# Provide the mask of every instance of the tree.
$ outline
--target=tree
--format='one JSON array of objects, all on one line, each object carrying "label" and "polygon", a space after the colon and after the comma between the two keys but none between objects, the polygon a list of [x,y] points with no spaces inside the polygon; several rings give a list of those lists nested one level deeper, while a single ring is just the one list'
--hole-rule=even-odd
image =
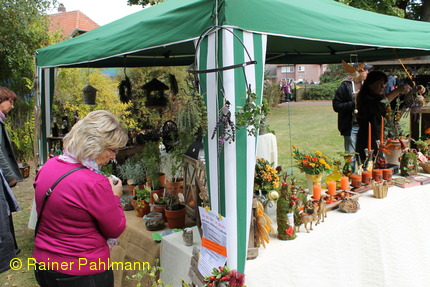
[{"label": "tree", "polygon": [[[110,78],[109,75],[104,74],[98,69],[75,69],[70,68],[66,69],[60,69],[57,77],[54,97],[53,114],[56,117],[59,124],[62,117],[67,115],[71,126],[74,122],[74,114],[77,110],[79,118],[82,118],[92,111],[102,109],[107,110],[119,118],[126,128],[132,129],[136,128],[136,122],[132,116],[132,113],[129,109],[132,104],[125,104],[120,102],[118,94],[118,81]],[[82,90],[88,83],[98,89],[95,105],[89,105],[83,104],[83,95]]]},{"label": "tree", "polygon": [[54,42],[56,34],[49,34],[46,18],[43,11],[45,11],[54,4],[56,0],[0,0],[0,85],[6,86],[14,91],[17,95],[19,100],[15,104],[15,109],[8,116],[7,128],[18,159],[23,160],[31,159],[33,156],[33,142],[34,118],[33,114],[34,100],[34,96],[32,92],[35,67],[34,56],[35,50]]},{"label": "tree", "polygon": [[136,5],[142,5],[140,6],[144,7],[148,5],[152,6],[158,4],[165,1],[163,0],[128,0],[127,3],[129,6]]},{"label": "tree", "polygon": [[383,14],[395,16],[415,20],[430,21],[430,0],[377,0],[379,1],[371,0],[335,0],[341,3],[357,8],[378,13]]},{"label": "tree", "polygon": [[34,72],[34,51],[51,43],[52,38],[48,32],[48,27],[46,17],[42,12],[52,5],[54,0],[34,0],[30,1],[24,0],[0,0],[0,84],[7,86],[20,95],[29,95],[32,87]]}]

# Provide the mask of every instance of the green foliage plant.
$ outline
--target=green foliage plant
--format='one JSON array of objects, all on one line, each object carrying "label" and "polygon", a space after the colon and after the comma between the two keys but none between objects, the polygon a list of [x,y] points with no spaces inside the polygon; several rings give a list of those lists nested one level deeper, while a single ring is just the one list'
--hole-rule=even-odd
[{"label": "green foliage plant", "polygon": [[315,85],[306,85],[305,87],[305,91],[303,97],[304,100],[332,100],[334,96],[336,90],[340,84],[340,80],[332,83],[323,83]]},{"label": "green foliage plant", "polygon": [[149,187],[145,185],[143,188],[139,188],[139,186],[136,186],[135,190],[135,194],[136,200],[141,201],[143,200],[144,201],[148,203],[150,202],[151,191],[150,187]]},{"label": "green foliage plant", "polygon": [[151,188],[145,185],[143,188],[139,188],[139,186],[136,186],[134,192],[135,192],[135,196],[134,198],[136,201],[136,205],[135,209],[137,210],[145,207],[145,204],[149,204],[150,202],[151,192]]},{"label": "green foliage plant", "polygon": [[166,209],[171,211],[183,209],[185,206],[185,202],[184,197],[182,193],[179,193],[176,195],[168,193],[167,193],[165,197],[166,201]]},{"label": "green foliage plant", "polygon": [[117,166],[118,175],[122,177],[124,179],[126,179],[133,184],[140,185],[145,183],[146,170],[142,162],[136,155],[125,160],[126,161],[122,164]]},{"label": "green foliage plant", "polygon": [[199,132],[205,134],[207,126],[207,113],[205,104],[201,95],[197,93],[192,93],[191,95],[187,96],[185,102],[179,110],[176,117],[176,122],[180,133],[195,135]]},{"label": "green foliage plant", "polygon": [[136,286],[137,287],[173,287],[172,283],[170,283],[166,284],[159,279],[160,273],[164,271],[164,269],[160,267],[159,261],[158,257],[156,260],[155,258],[155,264],[151,266],[148,268],[144,268],[141,270],[136,274],[134,274],[130,277],[131,276],[126,276],[126,280],[131,280],[136,281],[138,282]]},{"label": "green foliage plant", "polygon": [[160,142],[157,141],[153,142],[149,142],[144,145],[140,154],[145,171],[146,169],[146,174],[148,178],[151,183],[154,190],[158,190],[160,187],[160,182],[159,178],[162,164],[162,159],[160,155]]},{"label": "green foliage plant", "polygon": [[266,129],[266,117],[270,112],[270,108],[268,104],[267,100],[263,99],[262,104],[255,104],[258,98],[257,94],[251,91],[251,87],[249,86],[246,93],[246,98],[245,103],[240,109],[236,111],[236,127],[246,127],[249,135],[257,136],[259,129]]},{"label": "green foliage plant", "polygon": [[282,92],[279,85],[275,83],[269,81],[265,83],[263,93],[263,100],[266,100],[269,107],[276,107],[279,103],[281,99]]}]

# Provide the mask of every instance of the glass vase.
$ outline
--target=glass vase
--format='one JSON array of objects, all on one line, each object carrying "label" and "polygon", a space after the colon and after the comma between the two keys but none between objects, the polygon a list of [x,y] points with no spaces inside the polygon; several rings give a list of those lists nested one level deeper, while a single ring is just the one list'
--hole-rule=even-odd
[{"label": "glass vase", "polygon": [[325,178],[325,182],[327,185],[328,187],[328,182],[332,181],[336,182],[336,188],[339,189],[340,189],[340,180],[343,175],[339,170],[340,168],[340,162],[336,163],[334,163],[333,168],[333,172],[330,174]]},{"label": "glass vase", "polygon": [[309,194],[313,195],[314,191],[314,184],[321,184],[322,178],[322,173],[318,174],[306,174],[307,182],[308,186],[308,190]]}]

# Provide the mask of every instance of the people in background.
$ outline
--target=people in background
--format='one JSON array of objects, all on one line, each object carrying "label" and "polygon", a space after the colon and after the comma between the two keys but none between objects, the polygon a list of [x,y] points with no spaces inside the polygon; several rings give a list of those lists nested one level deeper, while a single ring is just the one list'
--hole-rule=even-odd
[{"label": "people in background", "polygon": [[[407,84],[402,84],[388,94],[385,94],[385,89],[387,85],[388,78],[386,74],[380,71],[371,71],[368,75],[357,97],[357,110],[358,108],[357,120],[359,124],[359,130],[357,138],[356,149],[363,162],[366,158],[365,151],[368,142],[369,122],[371,126],[371,147],[374,151],[377,148],[376,141],[380,137],[381,127],[381,120],[385,113],[388,104],[390,103],[400,95],[409,93],[412,88]],[[421,94],[425,93],[425,88],[422,86],[418,86],[417,89]],[[419,100],[423,102],[423,97],[419,95]]]},{"label": "people in background", "polygon": [[[365,81],[370,70],[373,66],[365,64],[360,65],[355,64],[349,74],[341,83],[335,93],[332,103],[334,111],[338,113],[338,129],[344,140],[344,150],[350,152],[355,152],[356,148],[356,143],[359,127],[357,119],[356,100],[357,95],[362,85],[363,81]],[[355,161],[353,161],[353,167],[355,167]]]},{"label": "people in background", "polygon": [[9,269],[10,261],[13,258],[20,252],[15,235],[12,213],[19,210],[19,206],[15,197],[10,187],[16,186],[17,182],[21,182],[22,178],[14,152],[5,126],[6,116],[14,107],[17,97],[13,91],[5,87],[0,86],[0,158],[0,230],[0,273]]},{"label": "people in background", "polygon": [[385,93],[387,94],[389,93],[396,88],[397,76],[395,75],[390,75],[388,76],[387,85],[385,89]]},{"label": "people in background", "polygon": [[[113,271],[109,269],[110,251],[106,240],[116,238],[125,230],[126,221],[124,213],[120,203],[120,197],[122,193],[122,183],[120,179],[115,185],[113,181],[100,173],[100,168],[115,159],[118,149],[124,146],[128,139],[127,132],[116,118],[110,112],[99,110],[90,113],[75,124],[63,139],[64,153],[47,161],[38,172],[34,183],[36,207],[39,218],[38,226],[36,230],[35,243],[33,257],[37,262],[35,277],[40,286],[88,286],[113,287]],[[77,167],[86,167],[72,173],[60,181],[46,200],[43,210],[44,195],[57,179]],[[42,267],[50,262],[58,262],[64,265],[54,265],[49,271]]]},{"label": "people in background", "polygon": [[289,81],[285,80],[282,86],[282,89],[284,96],[286,102],[290,102],[292,99],[292,89],[290,84]]}]

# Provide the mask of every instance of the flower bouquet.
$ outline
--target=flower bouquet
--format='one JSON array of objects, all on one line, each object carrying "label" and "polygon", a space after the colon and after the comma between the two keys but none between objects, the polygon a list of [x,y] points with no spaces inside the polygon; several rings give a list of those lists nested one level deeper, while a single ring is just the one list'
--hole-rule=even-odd
[{"label": "flower bouquet", "polygon": [[297,161],[296,164],[299,170],[309,175],[317,175],[331,170],[330,164],[327,161],[328,157],[324,155],[318,150],[313,153],[306,153],[302,152],[294,145],[292,145],[293,151],[292,157]]},{"label": "flower bouquet", "polygon": [[260,190],[265,195],[270,191],[279,188],[279,178],[277,170],[273,166],[273,164],[271,164],[266,160],[262,158],[257,158],[256,163],[255,169],[254,186],[254,190],[257,196]]},{"label": "flower bouquet", "polygon": [[245,287],[244,283],[245,279],[245,275],[235,270],[231,270],[226,266],[223,267],[215,268],[214,267],[211,275],[204,278],[204,287]]}]

